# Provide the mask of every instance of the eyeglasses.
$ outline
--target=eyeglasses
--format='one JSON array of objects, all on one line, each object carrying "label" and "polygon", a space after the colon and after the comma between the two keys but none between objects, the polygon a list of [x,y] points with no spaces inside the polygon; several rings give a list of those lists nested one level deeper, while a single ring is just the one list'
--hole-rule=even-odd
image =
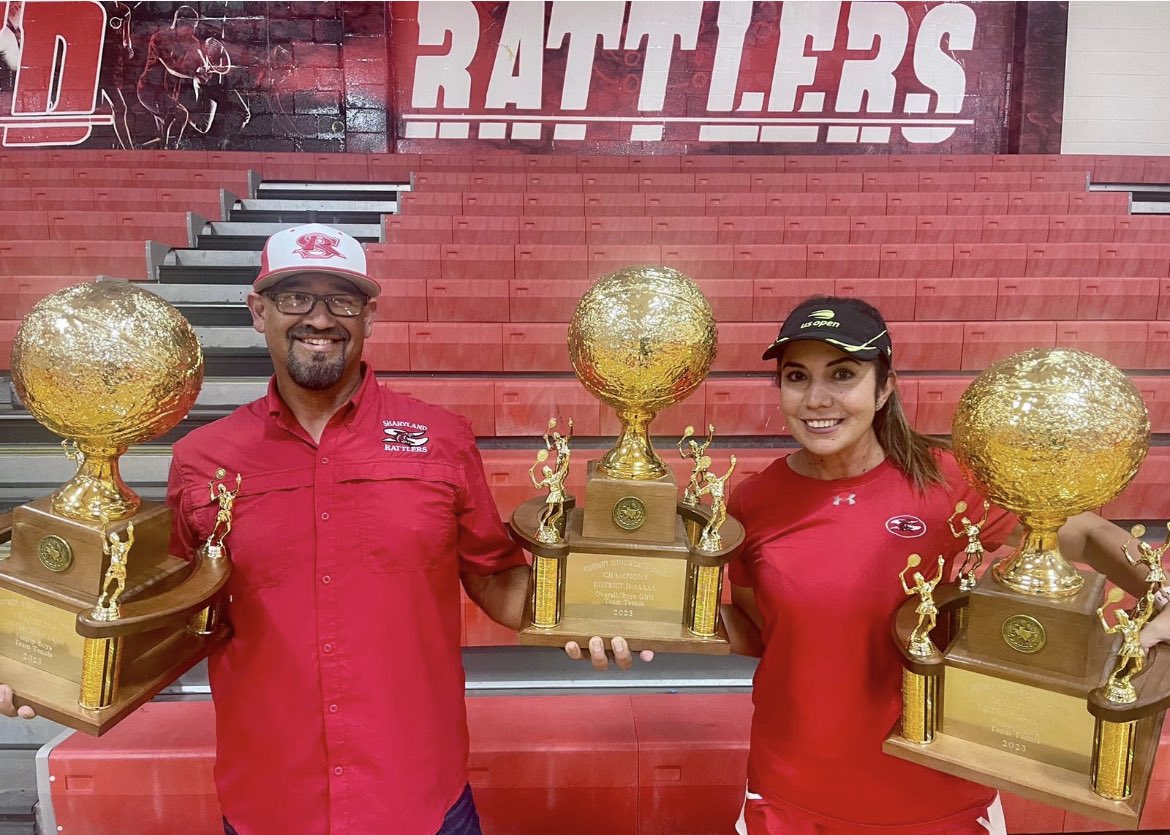
[{"label": "eyeglasses", "polygon": [[281,313],[292,315],[304,315],[310,313],[315,307],[318,301],[324,301],[331,314],[340,317],[351,318],[360,315],[368,300],[363,294],[342,294],[320,295],[299,291],[280,291],[267,294]]}]

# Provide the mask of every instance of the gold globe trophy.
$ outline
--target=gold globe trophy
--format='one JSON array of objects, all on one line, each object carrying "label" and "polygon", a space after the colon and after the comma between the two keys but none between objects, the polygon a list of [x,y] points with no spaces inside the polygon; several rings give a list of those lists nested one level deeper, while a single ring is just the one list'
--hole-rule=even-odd
[{"label": "gold globe trophy", "polygon": [[[967,592],[958,582],[939,587],[934,596],[939,612],[952,614],[950,644],[942,648],[914,640],[920,620],[912,597],[896,614],[892,630],[905,659],[902,723],[885,742],[887,753],[1118,825],[1136,829],[1146,794],[1165,707],[1170,703],[1170,655],[1163,653],[1130,681],[1129,673],[1143,665],[1116,661],[1134,643],[1115,636],[1131,624],[1123,611],[1112,630],[1102,612],[1105,578],[1072,567],[1060,553],[1057,532],[1068,517],[1102,506],[1121,492],[1136,474],[1149,446],[1150,423],[1142,398],[1124,374],[1103,359],[1079,350],[1050,349],[1021,352],[994,364],[974,380],[960,400],[953,427],[954,453],[969,480],[992,502],[1017,514],[1026,534],[1018,550],[997,563]],[[1132,687],[1131,698],[1118,696],[1116,668]],[[959,536],[977,536],[979,531],[957,530]]]},{"label": "gold globe trophy", "polygon": [[[743,541],[743,526],[725,514],[725,475],[702,475],[711,504],[682,502],[674,476],[650,444],[649,425],[657,412],[684,399],[702,383],[716,354],[716,325],[710,306],[693,280],[667,267],[628,268],[603,278],[581,298],[567,332],[570,357],[579,380],[593,394],[617,411],[623,429],[614,447],[597,460],[589,461],[583,508],[562,489],[568,466],[568,440],[545,433],[545,444],[531,473],[534,484],[551,490],[520,505],[510,519],[515,538],[534,555],[530,600],[520,643],[560,647],[569,639],[583,643],[593,636],[625,636],[631,649],[724,653],[730,649],[719,615],[723,565]],[[545,479],[538,481],[534,469],[542,463]]]},{"label": "gold globe trophy", "polygon": [[39,302],[22,322],[13,344],[12,375],[19,397],[38,421],[65,439],[66,453],[79,464],[76,475],[60,489],[0,517],[0,542],[11,540],[10,554],[0,561],[0,681],[13,687],[19,704],[30,704],[40,715],[98,736],[203,657],[228,630],[216,620],[217,598],[229,576],[230,564],[222,552],[205,553],[193,563],[168,554],[172,516],[163,503],[143,501],[122,481],[117,459],[130,445],[155,438],[180,423],[196,399],[203,376],[202,350],[188,322],[165,301],[124,281],[106,281],[66,287]]}]

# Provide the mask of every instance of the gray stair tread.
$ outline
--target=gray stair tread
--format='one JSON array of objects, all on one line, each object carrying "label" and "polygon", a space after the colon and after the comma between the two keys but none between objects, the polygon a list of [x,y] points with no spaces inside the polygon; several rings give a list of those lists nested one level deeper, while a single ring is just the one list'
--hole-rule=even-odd
[{"label": "gray stair tread", "polygon": [[169,266],[192,267],[250,267],[259,268],[261,261],[261,253],[257,251],[229,250],[203,250],[182,248],[170,250],[167,255],[164,263]]},{"label": "gray stair tread", "polygon": [[237,201],[234,208],[249,210],[254,210],[355,212],[369,212],[392,213],[397,211],[397,201],[325,200],[305,199],[301,200],[248,198]]},{"label": "gray stair tread", "polygon": [[218,348],[235,349],[241,348],[266,350],[264,336],[250,327],[195,327],[194,329],[205,350]]},{"label": "gray stair tread", "polygon": [[[266,237],[284,229],[289,228],[291,224],[283,223],[258,222],[220,221],[211,221],[203,227],[201,234],[205,235],[246,236]],[[333,227],[356,238],[378,238],[380,234],[380,226],[376,224],[334,224]]]},{"label": "gray stair tread", "polygon": [[185,304],[243,305],[251,289],[249,285],[215,284],[174,284],[149,282],[138,284],[142,289],[152,292],[176,306]]},{"label": "gray stair tread", "polygon": [[[696,655],[676,653],[658,653],[652,663],[637,662],[628,672],[613,667],[602,673],[595,671],[587,661],[573,662],[560,649],[532,647],[463,647],[462,654],[468,695],[575,695],[599,693],[750,692],[758,659],[735,655]],[[201,663],[164,690],[160,699],[207,699],[210,693],[205,663]]]},{"label": "gray stair tread", "polygon": [[296,182],[266,181],[259,184],[258,189],[258,195],[267,190],[288,191],[302,191],[309,195],[315,192],[331,192],[343,189],[352,193],[396,191],[407,192],[412,190],[408,183],[362,183],[340,182]]}]

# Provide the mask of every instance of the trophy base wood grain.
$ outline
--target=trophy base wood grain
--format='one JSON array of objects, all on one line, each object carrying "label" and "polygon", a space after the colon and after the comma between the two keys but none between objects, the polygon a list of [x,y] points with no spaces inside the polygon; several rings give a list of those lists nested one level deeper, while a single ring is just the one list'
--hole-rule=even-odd
[{"label": "trophy base wood grain", "polygon": [[937,732],[933,743],[916,744],[902,737],[897,726],[883,744],[883,751],[890,755],[940,771],[1128,829],[1136,829],[1140,821],[1161,729],[1161,716],[1146,719],[1135,748],[1132,797],[1123,801],[1112,801],[1101,797],[1092,790],[1089,775],[1031,759]]},{"label": "trophy base wood grain", "polygon": [[518,635],[521,645],[563,647],[568,641],[575,641],[585,649],[591,637],[599,635],[607,639],[619,635],[626,640],[632,652],[647,650],[658,652],[684,652],[696,654],[725,655],[730,653],[730,645],[723,623],[718,624],[715,636],[705,638],[696,635],[680,624],[649,623],[626,620],[564,617],[556,627],[546,628],[532,627],[530,617]]},{"label": "trophy base wood grain", "polygon": [[[103,527],[101,522],[73,519],[52,513],[50,497],[42,497],[13,510],[11,536],[11,556],[4,561],[4,572],[15,578],[26,580],[37,586],[59,590],[63,593],[73,592],[85,599],[95,599],[100,594],[109,560],[103,552]],[[123,541],[127,539],[126,527],[134,522],[134,542],[127,561],[127,585],[136,585],[140,574],[148,573],[168,557],[171,526],[171,511],[164,503],[145,501],[133,516],[110,523],[107,533],[116,533]],[[66,543],[72,556],[67,566],[55,571],[44,563],[40,555],[42,544],[46,538],[58,538]]]},{"label": "trophy base wood grain", "polygon": [[[596,461],[589,461],[581,532],[586,537],[596,539],[619,539],[632,543],[672,543],[676,535],[676,509],[678,490],[672,471],[654,480],[639,480],[611,477],[598,472]],[[640,503],[640,522],[632,528],[619,525],[618,521],[622,516],[619,507],[624,501],[633,499]]]},{"label": "trophy base wood grain", "polygon": [[[79,705],[80,688],[77,682],[29,666],[13,659],[0,656],[0,681],[12,686],[18,705],[29,705],[41,716],[94,736],[100,736],[204,658],[231,634],[229,626],[221,625],[215,635],[204,637],[192,635],[184,631],[167,633],[154,639],[144,650],[133,656],[129,653],[124,656],[115,699],[111,706],[97,710],[86,709]],[[134,644],[150,637],[150,633],[135,637]]]},{"label": "trophy base wood grain", "polygon": [[[1103,600],[1105,579],[1102,575],[1082,572],[1085,582],[1077,595],[1056,599],[1022,594],[1003,585],[987,572],[969,595],[965,641],[971,655],[1029,672],[1043,670],[1078,681],[1090,674],[1092,658],[1085,651],[1085,647],[1106,642],[1095,611]],[[1014,620],[1024,619],[1024,625],[1035,631],[1040,647],[1030,652],[1018,651],[1007,642],[1004,632]]]}]

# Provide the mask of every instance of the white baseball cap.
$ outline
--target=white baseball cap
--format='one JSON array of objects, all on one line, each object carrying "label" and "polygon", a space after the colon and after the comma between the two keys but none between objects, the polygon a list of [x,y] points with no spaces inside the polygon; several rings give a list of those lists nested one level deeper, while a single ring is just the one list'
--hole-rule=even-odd
[{"label": "white baseball cap", "polygon": [[263,247],[260,272],[253,285],[253,290],[258,293],[271,287],[283,279],[301,273],[312,272],[336,275],[351,281],[371,299],[380,294],[380,285],[368,276],[366,256],[361,244],[352,236],[329,226],[314,223],[294,227],[276,232],[268,238]]}]

